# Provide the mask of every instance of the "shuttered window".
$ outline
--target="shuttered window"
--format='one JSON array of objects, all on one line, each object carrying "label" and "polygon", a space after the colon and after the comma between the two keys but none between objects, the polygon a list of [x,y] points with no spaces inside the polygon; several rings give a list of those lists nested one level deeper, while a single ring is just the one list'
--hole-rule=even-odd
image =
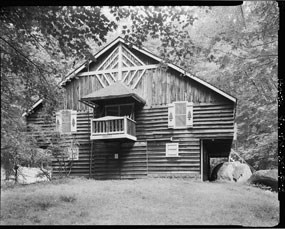
[{"label": "shuttered window", "polygon": [[77,128],[77,111],[73,110],[62,110],[56,113],[56,131],[60,132],[61,133],[72,133],[76,132]]},{"label": "shuttered window", "polygon": [[171,104],[169,104],[168,111],[168,127],[171,128],[178,128],[176,129],[183,128],[188,128],[193,126],[193,103],[192,103],[185,101],[178,101],[180,102],[175,102]]},{"label": "shuttered window", "polygon": [[166,157],[178,157],[179,149],[179,144],[177,143],[167,143],[166,146]]},{"label": "shuttered window", "polygon": [[176,103],[174,104],[175,110],[175,127],[185,127],[186,125],[186,107],[187,103],[185,102],[181,102],[183,103]]},{"label": "shuttered window", "polygon": [[63,110],[62,113],[62,131],[63,133],[67,133],[71,132],[71,111],[69,110]]}]

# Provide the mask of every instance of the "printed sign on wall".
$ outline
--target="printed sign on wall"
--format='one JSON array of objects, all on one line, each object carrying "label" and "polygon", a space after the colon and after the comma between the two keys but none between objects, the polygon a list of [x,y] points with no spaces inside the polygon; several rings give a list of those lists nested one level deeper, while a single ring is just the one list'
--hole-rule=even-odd
[{"label": "printed sign on wall", "polygon": [[69,154],[68,160],[79,160],[79,148],[78,146],[74,146],[73,147],[69,147],[67,148],[68,156]]}]

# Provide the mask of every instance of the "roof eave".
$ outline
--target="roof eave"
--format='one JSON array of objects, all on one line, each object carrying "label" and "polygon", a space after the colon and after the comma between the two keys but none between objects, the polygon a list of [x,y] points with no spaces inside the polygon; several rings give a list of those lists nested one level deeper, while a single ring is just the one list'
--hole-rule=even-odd
[{"label": "roof eave", "polygon": [[26,113],[25,111],[22,115],[22,117],[25,117],[31,113],[31,111],[32,111],[43,102],[43,99],[38,100],[34,105],[33,105],[31,109],[29,109]]},{"label": "roof eave", "polygon": [[136,94],[134,93],[130,93],[132,94],[124,95],[115,95],[105,96],[95,97],[81,98],[82,101],[89,101],[87,102],[95,101],[93,102],[99,101],[101,102],[105,100],[120,98],[126,98],[130,97],[137,101],[137,102],[142,104],[146,104],[146,101],[140,97]]}]

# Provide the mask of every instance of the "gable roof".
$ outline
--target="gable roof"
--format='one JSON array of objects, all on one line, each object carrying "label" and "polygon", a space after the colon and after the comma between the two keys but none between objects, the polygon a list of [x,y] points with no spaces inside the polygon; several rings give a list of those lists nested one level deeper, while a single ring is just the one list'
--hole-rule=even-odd
[{"label": "gable roof", "polygon": [[144,104],[146,103],[144,99],[139,96],[135,91],[119,81],[116,82],[106,87],[91,93],[82,97],[81,100],[84,101],[99,101],[109,99],[123,98],[130,97],[134,99],[136,101],[142,104]]},{"label": "gable roof", "polygon": [[[216,92],[224,97],[225,97],[235,103],[238,102],[236,98],[221,90],[207,82],[193,75],[176,65],[167,62],[167,66],[179,72],[185,76],[190,78],[195,81],[199,83]],[[97,53],[93,56],[97,59],[104,53],[106,52],[115,46],[120,42],[128,46],[129,45],[131,44],[131,47],[135,50],[144,54],[147,56],[160,62],[163,62],[163,59],[157,56],[149,51],[145,48],[141,47],[140,48],[135,45],[125,41],[123,38],[119,37],[110,43]],[[69,81],[76,76],[79,72],[85,68],[85,66],[86,62],[85,62],[76,69],[71,72],[60,82],[60,86],[64,86]]]},{"label": "gable roof", "polygon": [[[95,59],[97,59],[103,54],[114,47],[115,46],[120,42],[128,46],[129,45],[131,44],[131,47],[135,50],[144,54],[151,58],[163,63],[163,59],[150,52],[150,51],[143,47],[140,47],[140,48],[133,44],[127,42],[122,38],[119,36],[114,40],[94,55]],[[187,72],[183,69],[178,66],[175,65],[167,62],[167,66],[179,72],[185,76],[190,78],[195,81],[218,93],[219,94],[235,103],[237,102],[237,99],[229,94],[219,89],[207,82]],[[85,61],[75,69],[68,73],[64,79],[59,83],[60,86],[64,86],[67,83],[73,78],[81,71],[85,68],[85,66],[88,61]],[[26,116],[44,101],[42,100],[41,100],[36,103],[33,106],[29,111],[24,113],[22,116]],[[108,92],[110,93],[109,89]]]}]

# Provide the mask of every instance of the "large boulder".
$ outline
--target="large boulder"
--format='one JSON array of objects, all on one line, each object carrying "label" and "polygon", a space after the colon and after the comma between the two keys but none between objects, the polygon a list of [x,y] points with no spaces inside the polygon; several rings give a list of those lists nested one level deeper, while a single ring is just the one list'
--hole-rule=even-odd
[{"label": "large boulder", "polygon": [[277,192],[278,190],[278,170],[276,169],[273,169],[269,170],[259,170],[253,173],[251,177],[247,181],[251,184],[259,184],[271,187],[272,190]]},{"label": "large boulder", "polygon": [[[39,168],[33,168],[23,167],[19,167],[18,172],[18,183],[24,184],[28,184],[33,183],[44,181],[48,181],[48,178],[45,176],[41,176],[42,172]],[[49,175],[51,176],[51,171],[48,171]]]},{"label": "large boulder", "polygon": [[[221,166],[220,164],[215,167],[219,167],[219,169],[214,168],[213,172],[211,176],[211,178],[215,178],[215,176],[217,180],[227,180],[235,182],[245,182],[251,177],[252,173],[249,166],[246,164],[235,161],[237,162],[224,162]],[[213,173],[216,172],[216,175],[214,174]]]},{"label": "large boulder", "polygon": [[214,168],[212,172],[209,180],[212,181],[216,180],[217,178],[217,174],[219,170],[222,166],[224,162],[217,164]]}]

